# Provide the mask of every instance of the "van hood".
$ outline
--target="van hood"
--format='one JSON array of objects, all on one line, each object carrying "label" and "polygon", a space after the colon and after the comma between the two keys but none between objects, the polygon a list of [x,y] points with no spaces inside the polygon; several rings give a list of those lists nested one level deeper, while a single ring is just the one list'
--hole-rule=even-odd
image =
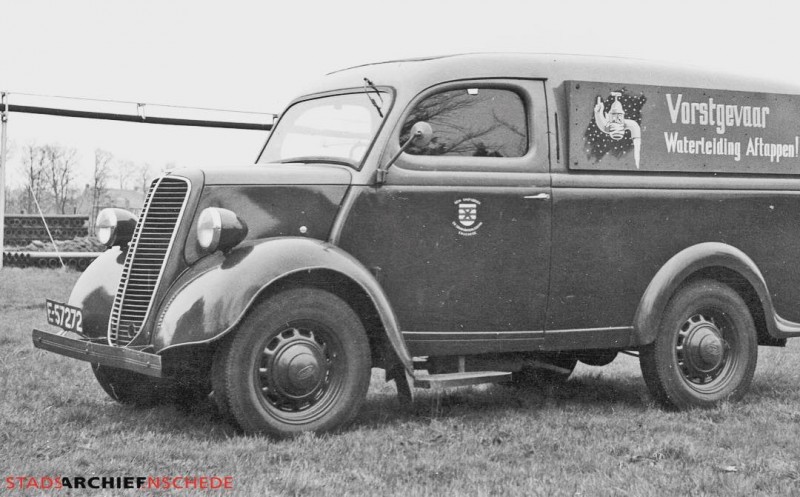
[{"label": "van hood", "polygon": [[189,265],[204,255],[196,240],[198,219],[203,210],[210,207],[226,209],[234,213],[249,229],[245,240],[258,240],[275,237],[297,236],[322,240],[327,240],[342,202],[354,178],[348,167],[334,164],[286,164],[282,163],[186,172],[182,175],[199,179],[201,173],[204,177],[202,188],[196,188],[187,209],[191,216],[185,250],[185,259]]},{"label": "van hood", "polygon": [[205,182],[206,186],[229,185],[348,185],[352,183],[353,176],[349,168],[337,164],[273,163],[208,170],[204,170]]}]

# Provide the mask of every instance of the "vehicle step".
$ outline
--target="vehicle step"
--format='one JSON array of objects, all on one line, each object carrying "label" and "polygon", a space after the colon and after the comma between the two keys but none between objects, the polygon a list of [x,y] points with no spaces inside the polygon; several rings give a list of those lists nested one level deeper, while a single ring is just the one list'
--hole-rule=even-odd
[{"label": "vehicle step", "polygon": [[471,385],[502,382],[511,380],[512,372],[488,371],[482,371],[480,372],[463,372],[439,374],[425,374],[415,375],[414,380],[414,385],[419,388],[437,388],[467,386]]}]

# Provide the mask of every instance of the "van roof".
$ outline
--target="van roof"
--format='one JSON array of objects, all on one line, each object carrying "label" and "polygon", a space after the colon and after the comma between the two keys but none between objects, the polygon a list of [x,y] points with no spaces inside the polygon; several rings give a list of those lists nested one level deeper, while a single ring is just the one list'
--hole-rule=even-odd
[{"label": "van roof", "polygon": [[333,72],[316,82],[307,93],[315,93],[342,88],[361,87],[366,76],[377,86],[391,86],[400,90],[418,92],[427,87],[446,80],[496,78],[521,78],[548,79],[555,88],[569,80],[688,87],[773,93],[800,94],[800,86],[783,82],[770,81],[753,77],[715,72],[700,68],[624,58],[559,54],[485,53],[449,55],[381,62],[357,66]]}]

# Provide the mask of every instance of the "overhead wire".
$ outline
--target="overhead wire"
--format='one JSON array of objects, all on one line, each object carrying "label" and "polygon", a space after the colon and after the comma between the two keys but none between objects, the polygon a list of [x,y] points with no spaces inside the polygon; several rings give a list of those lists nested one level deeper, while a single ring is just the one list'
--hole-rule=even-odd
[{"label": "overhead wire", "polygon": [[267,112],[238,110],[204,107],[186,106],[170,104],[152,103],[139,102],[135,101],[94,98],[92,97],[68,96],[22,92],[18,92],[4,91],[8,95],[17,95],[41,98],[53,98],[82,101],[120,104],[143,105],[168,108],[191,110],[197,110],[254,115],[259,115],[276,117],[279,114]]}]

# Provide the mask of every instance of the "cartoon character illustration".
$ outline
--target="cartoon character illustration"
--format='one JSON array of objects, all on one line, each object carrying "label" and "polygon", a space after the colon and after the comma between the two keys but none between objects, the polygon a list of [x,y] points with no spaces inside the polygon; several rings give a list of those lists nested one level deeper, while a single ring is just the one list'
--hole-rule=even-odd
[{"label": "cartoon character illustration", "polygon": [[640,164],[641,146],[641,130],[639,125],[636,121],[629,119],[625,119],[625,112],[622,103],[618,100],[622,93],[618,92],[611,92],[614,100],[608,113],[604,113],[604,104],[601,97],[597,96],[597,102],[594,108],[594,117],[597,127],[604,133],[610,136],[613,140],[618,141],[624,137],[625,130],[629,130],[634,147],[634,159],[637,170]]}]

